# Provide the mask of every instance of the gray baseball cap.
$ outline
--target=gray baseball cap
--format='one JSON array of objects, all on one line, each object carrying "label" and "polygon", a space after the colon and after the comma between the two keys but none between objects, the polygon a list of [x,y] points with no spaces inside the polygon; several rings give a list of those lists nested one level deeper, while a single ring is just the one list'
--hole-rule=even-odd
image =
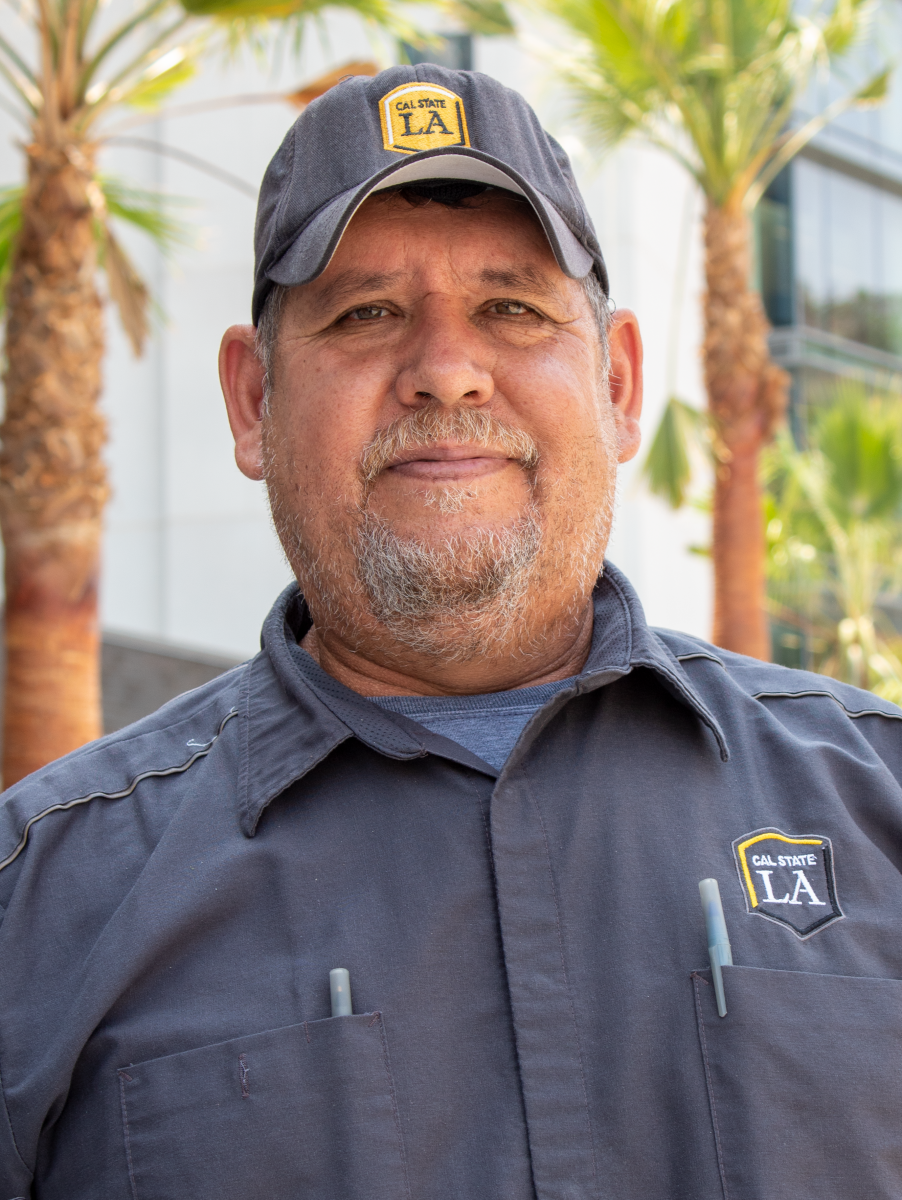
[{"label": "gray baseball cap", "polygon": [[255,235],[255,275],[252,311],[254,324],[273,285],[296,286],[314,280],[327,267],[347,226],[359,206],[374,192],[407,184],[453,180],[499,187],[527,198],[538,217],[563,273],[579,280],[594,270],[607,295],[607,273],[597,238],[564,150],[542,127],[524,98],[483,73],[448,69],[428,63],[414,66],[395,66],[373,77],[349,77],[311,103],[291,127],[264,175],[258,202]]}]

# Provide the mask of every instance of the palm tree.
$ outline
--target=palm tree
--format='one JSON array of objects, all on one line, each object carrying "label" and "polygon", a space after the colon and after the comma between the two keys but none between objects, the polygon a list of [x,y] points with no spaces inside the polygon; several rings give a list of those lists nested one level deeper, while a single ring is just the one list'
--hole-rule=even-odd
[{"label": "palm tree", "polygon": [[902,582],[902,424],[897,401],[869,394],[862,386],[846,382],[811,421],[807,448],[799,451],[786,431],[781,433],[765,455],[770,606],[777,620],[807,646],[814,665],[820,670],[897,702],[902,702],[902,632],[889,620],[886,599],[898,596]]},{"label": "palm tree", "polygon": [[605,149],[630,134],[638,134],[673,157],[693,176],[706,198],[705,221],[704,370],[717,459],[713,501],[714,641],[727,648],[762,658],[770,654],[764,603],[765,555],[758,458],[785,411],[788,377],[770,360],[766,338],[768,327],[759,296],[750,289],[751,212],[767,185],[805,143],[844,109],[883,98],[889,75],[883,70],[865,86],[845,95],[799,129],[787,128],[817,64],[826,64],[849,52],[864,27],[865,0],[837,0],[831,14],[796,15],[792,0],[536,0],[578,38],[578,50],[557,60],[578,112],[599,145]]},{"label": "palm tree", "polygon": [[[0,35],[0,76],[8,88],[0,103],[18,115],[24,134],[25,184],[0,191],[0,285],[6,283],[6,410],[0,433],[0,522],[5,550],[5,636],[6,656],[3,779],[5,785],[100,734],[98,587],[101,526],[109,488],[101,456],[106,428],[98,404],[104,343],[103,305],[97,282],[100,268],[134,349],[139,352],[147,334],[147,290],[115,235],[114,218],[130,220],[159,238],[172,239],[179,232],[156,199],[104,179],[97,169],[106,120],[115,110],[153,107],[189,77],[199,56],[219,40],[260,35],[261,23],[274,18],[300,29],[305,20],[328,5],[345,7],[378,24],[411,36],[410,27],[395,20],[390,0],[138,0],[124,12],[97,0],[7,0],[34,41],[33,53],[14,43],[11,20]],[[293,97],[302,106],[349,69],[345,68]],[[466,13],[487,7],[496,24],[503,10],[497,0],[465,0]]]}]

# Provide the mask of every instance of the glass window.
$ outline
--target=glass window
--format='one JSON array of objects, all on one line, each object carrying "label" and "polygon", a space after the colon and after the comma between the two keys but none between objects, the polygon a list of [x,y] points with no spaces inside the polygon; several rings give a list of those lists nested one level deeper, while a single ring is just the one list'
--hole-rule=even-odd
[{"label": "glass window", "polygon": [[792,231],[790,194],[791,170],[784,170],[770,185],[758,205],[758,220],[760,255],[760,285],[763,303],[769,322],[776,327],[795,325],[792,267],[793,260],[791,240]]},{"label": "glass window", "polygon": [[799,159],[793,167],[795,260],[800,323],[883,350],[902,354],[902,199],[816,164]]},{"label": "glass window", "polygon": [[405,42],[400,43],[402,58],[411,64],[431,63],[453,69],[472,70],[473,58],[471,34],[448,33],[439,35],[427,46],[417,47]]},{"label": "glass window", "polygon": [[829,296],[829,251],[826,235],[824,184],[824,171],[804,161],[795,163],[793,174],[795,206],[794,224],[797,285],[800,295],[799,323],[821,326],[820,313]]}]

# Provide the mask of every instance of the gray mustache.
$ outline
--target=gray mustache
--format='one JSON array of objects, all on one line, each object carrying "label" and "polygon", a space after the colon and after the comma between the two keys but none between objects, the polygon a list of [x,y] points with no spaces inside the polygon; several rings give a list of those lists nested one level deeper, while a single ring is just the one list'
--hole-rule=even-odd
[{"label": "gray mustache", "polygon": [[359,469],[365,487],[369,487],[382,471],[392,464],[399,454],[413,449],[426,448],[449,440],[473,444],[501,452],[528,470],[534,469],[539,459],[539,451],[534,439],[524,431],[499,420],[484,410],[465,407],[446,408],[436,403],[401,417],[375,434],[362,453]]}]

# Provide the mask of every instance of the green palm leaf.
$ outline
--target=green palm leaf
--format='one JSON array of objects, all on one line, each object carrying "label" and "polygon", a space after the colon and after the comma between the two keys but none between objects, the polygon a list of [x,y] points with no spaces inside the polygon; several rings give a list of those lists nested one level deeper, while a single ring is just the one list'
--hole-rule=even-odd
[{"label": "green palm leaf", "polygon": [[[579,117],[604,147],[636,131],[674,154],[695,175],[710,201],[718,205],[740,202],[783,145],[781,138],[796,97],[802,94],[818,64],[847,51],[864,29],[869,10],[866,0],[839,0],[829,15],[816,8],[803,19],[786,0],[535,0],[548,14],[577,36],[578,50],[557,62]],[[851,90],[830,112],[832,118],[844,107],[877,102],[886,94],[888,74],[884,68],[871,81]],[[814,126],[791,147],[794,154],[818,130]]]},{"label": "green palm leaf", "polygon": [[902,697],[902,640],[881,608],[881,597],[897,592],[902,579],[902,427],[897,402],[871,395],[861,385],[841,384],[809,428],[809,447],[799,450],[785,431],[765,455],[769,541],[768,569],[772,602],[783,623],[816,632],[819,645],[814,664],[822,670],[898,702]]},{"label": "green palm leaf", "polygon": [[116,177],[103,174],[98,180],[110,217],[120,220],[140,230],[152,239],[165,253],[193,243],[192,227],[173,213],[173,207],[190,205],[190,201],[158,192],[139,188]]},{"label": "green palm leaf", "polygon": [[10,273],[15,242],[21,227],[22,217],[22,202],[24,194],[24,187],[20,185],[0,188],[0,314],[5,306],[5,292]]},{"label": "green palm leaf", "polygon": [[705,436],[708,426],[707,414],[672,396],[667,403],[651,443],[642,469],[651,492],[665,500],[675,509],[685,504],[692,477],[692,454],[709,448]]}]

